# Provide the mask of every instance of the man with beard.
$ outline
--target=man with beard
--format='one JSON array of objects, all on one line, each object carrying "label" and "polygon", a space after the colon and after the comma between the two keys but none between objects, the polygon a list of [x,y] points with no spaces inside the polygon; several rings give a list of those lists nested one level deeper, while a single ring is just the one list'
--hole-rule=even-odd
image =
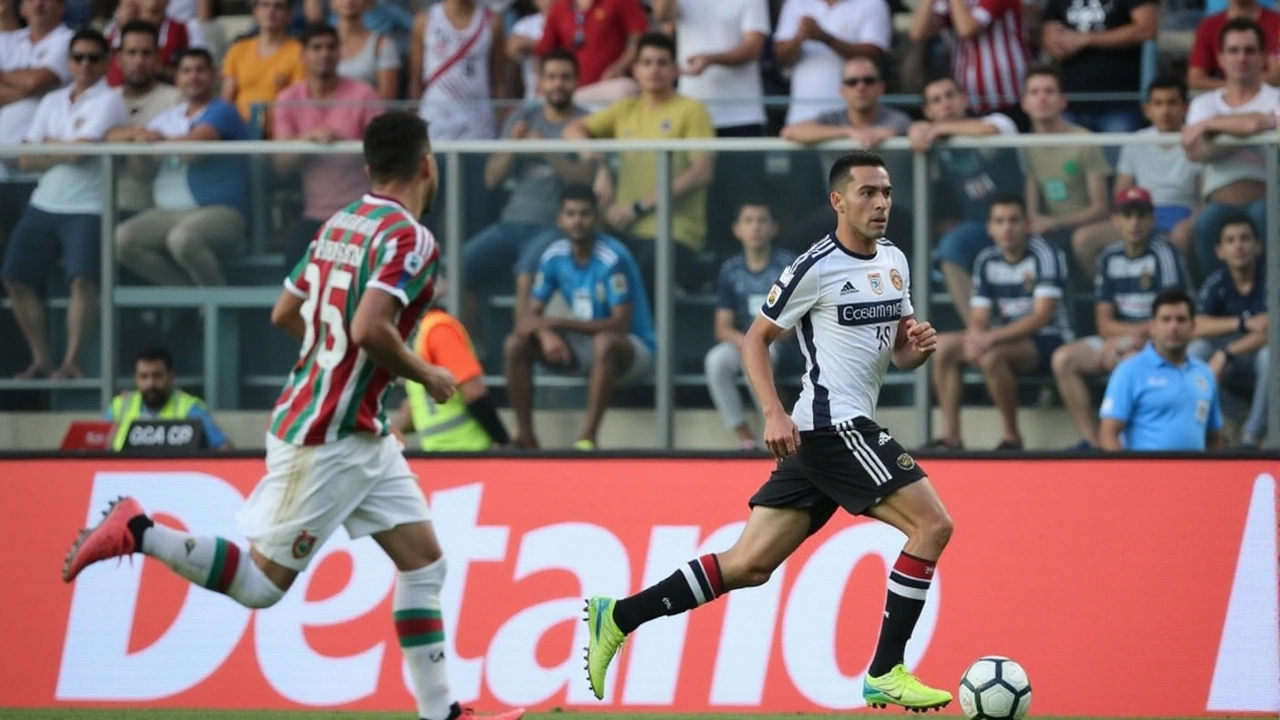
[{"label": "man with beard", "polygon": [[122,393],[114,398],[106,413],[106,419],[116,424],[112,447],[117,451],[123,449],[132,423],[139,418],[149,418],[169,420],[190,420],[201,424],[210,447],[216,450],[230,450],[234,447],[215,423],[201,398],[174,387],[176,376],[170,351],[162,347],[149,347],[139,352],[135,359],[135,391]]}]

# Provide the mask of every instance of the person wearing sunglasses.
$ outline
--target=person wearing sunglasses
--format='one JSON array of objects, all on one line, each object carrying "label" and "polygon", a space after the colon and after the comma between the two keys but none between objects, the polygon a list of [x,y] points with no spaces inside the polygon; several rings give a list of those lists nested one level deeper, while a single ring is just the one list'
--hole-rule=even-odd
[{"label": "person wearing sunglasses", "polygon": [[[82,155],[23,155],[19,161],[22,171],[42,173],[6,249],[2,274],[18,322],[33,359],[22,377],[33,378],[43,374],[56,379],[82,378],[76,358],[86,339],[94,317],[101,248],[102,177],[100,160],[87,152]],[[101,142],[109,129],[124,123],[129,115],[122,97],[108,86],[105,78],[109,45],[99,32],[87,29],[76,32],[69,45],[70,85],[43,96],[23,140],[24,144],[76,144]],[[60,254],[70,288],[66,350],[60,365],[53,367],[46,334],[45,309],[37,289],[43,287]]]}]

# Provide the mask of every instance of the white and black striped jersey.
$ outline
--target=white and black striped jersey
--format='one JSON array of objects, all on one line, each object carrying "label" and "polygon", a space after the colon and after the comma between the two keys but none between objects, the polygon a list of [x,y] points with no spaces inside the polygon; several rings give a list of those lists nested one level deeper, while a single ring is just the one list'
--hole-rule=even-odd
[{"label": "white and black striped jersey", "polygon": [[999,247],[991,246],[983,249],[975,261],[970,307],[989,309],[993,326],[1006,325],[1032,314],[1036,298],[1051,298],[1056,304],[1052,320],[1038,331],[1036,335],[1059,336],[1066,343],[1074,339],[1067,311],[1067,299],[1068,267],[1065,254],[1040,237],[1033,235],[1028,238],[1026,249],[1021,258],[1014,262],[1007,261]]},{"label": "white and black striped jersey", "polygon": [[832,234],[817,242],[780,275],[760,312],[784,330],[799,325],[797,336],[806,362],[801,394],[791,415],[800,431],[827,428],[858,417],[873,419],[876,403],[896,341],[900,320],[914,314],[910,296],[909,264],[903,253],[888,240],[879,240],[874,255],[858,255],[843,247]]}]

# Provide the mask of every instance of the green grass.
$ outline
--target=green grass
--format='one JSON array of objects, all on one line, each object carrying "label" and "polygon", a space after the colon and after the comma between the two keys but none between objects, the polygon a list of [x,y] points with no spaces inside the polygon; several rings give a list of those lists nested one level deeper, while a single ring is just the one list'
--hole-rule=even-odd
[{"label": "green grass", "polygon": [[[405,720],[412,717],[411,713],[363,713],[341,712],[172,710],[114,709],[14,709],[0,708],[0,717],[4,720],[384,720]],[[847,717],[848,713],[834,714],[678,714],[656,713],[593,713],[568,711],[548,713],[533,713],[526,716],[527,720],[828,720]],[[877,713],[868,713],[863,717],[880,717],[890,720],[901,718],[951,718],[955,715],[917,714],[900,711],[883,710]],[[1117,718],[1056,717],[1051,720],[1121,720]],[[1212,720],[1230,720],[1230,716],[1215,716]],[[1192,718],[1178,719],[1167,717],[1163,720],[1199,720]],[[1045,716],[1038,716],[1045,720],[1050,720]]]}]

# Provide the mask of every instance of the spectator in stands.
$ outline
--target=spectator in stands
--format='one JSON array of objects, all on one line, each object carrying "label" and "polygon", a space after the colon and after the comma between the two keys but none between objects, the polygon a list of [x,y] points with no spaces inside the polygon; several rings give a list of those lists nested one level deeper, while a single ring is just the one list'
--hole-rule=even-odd
[{"label": "spectator in stands", "polygon": [[[558,222],[566,237],[550,245],[542,256],[528,312],[505,342],[507,390],[518,423],[516,445],[525,448],[537,448],[532,419],[532,365],[536,361],[557,372],[589,376],[587,416],[583,430],[573,447],[582,450],[595,450],[598,429],[615,384],[648,375],[656,346],[650,306],[634,259],[623,243],[597,234],[599,212],[593,191],[584,185],[567,186],[562,196]],[[570,317],[550,317],[545,314],[546,304],[557,290],[573,312]]]},{"label": "spectator in stands", "polygon": [[950,74],[968,95],[969,105],[982,115],[997,111],[1016,115],[1023,92],[1022,84],[1031,59],[1023,17],[1023,2],[1019,0],[921,0],[915,5],[909,35],[914,42],[923,42],[934,39],[944,27],[951,27],[953,47]]},{"label": "spectator in stands", "polygon": [[[160,58],[156,26],[142,21],[131,21],[118,29],[115,55],[122,73],[122,83],[117,89],[129,112],[127,122],[108,131],[105,139],[110,142],[134,142],[145,130],[148,123],[161,112],[182,102],[182,94],[177,88],[159,80]],[[123,220],[153,206],[151,184],[140,180],[125,168],[126,163],[117,160],[116,208]]]},{"label": "spectator in stands", "polygon": [[1065,254],[1028,231],[1028,213],[1021,197],[1001,195],[991,201],[988,231],[995,245],[980,252],[974,268],[974,292],[966,331],[941,334],[933,364],[933,379],[943,417],[943,435],[931,445],[940,449],[961,449],[960,411],[963,391],[962,373],[966,364],[981,367],[992,400],[1000,414],[1003,434],[997,449],[1019,450],[1024,445],[1017,424],[1017,396],[1016,375],[1047,372],[1054,350],[1073,338],[1065,306],[1067,276]]},{"label": "spectator in stands", "polygon": [[536,47],[536,54],[541,56],[556,48],[566,49],[574,53],[579,63],[579,89],[574,101],[593,107],[637,93],[637,84],[627,75],[638,58],[640,38],[649,30],[650,22],[639,0],[553,0],[546,16],[544,33]]},{"label": "spectator in stands", "polygon": [[[83,377],[76,360],[93,324],[100,259],[102,198],[101,164],[97,157],[23,155],[19,162],[23,171],[44,171],[20,218],[5,252],[3,278],[14,307],[14,315],[33,356],[30,366],[18,376],[26,380],[48,372],[54,380]],[[109,88],[104,78],[109,47],[104,37],[94,29],[75,32],[69,45],[71,84],[43,96],[23,142],[31,144],[80,144],[101,142],[109,129],[126,121],[127,113],[123,100]],[[70,287],[66,351],[60,365],[54,370],[46,335],[45,311],[40,296],[46,280],[60,253]]]},{"label": "spectator in stands", "polygon": [[813,119],[825,111],[841,110],[841,99],[834,90],[840,81],[844,61],[856,55],[882,60],[891,47],[892,27],[888,3],[884,0],[785,0],[779,15],[773,48],[774,58],[780,65],[791,68],[791,101],[786,118],[787,125]]},{"label": "spectator in stands", "polygon": [[[158,166],[150,158],[130,157],[131,171],[143,179],[153,179],[153,207],[118,225],[115,233],[117,258],[122,265],[152,284],[168,286],[217,286],[227,284],[219,259],[240,252],[245,244],[249,202],[247,192],[247,163],[243,157],[229,156],[165,157]],[[216,70],[212,57],[205,49],[189,49],[179,58],[177,84],[185,101],[160,113],[135,138],[135,142],[207,142],[248,139],[248,129],[235,107],[215,95]]]},{"label": "spectator in stands", "polygon": [[[70,78],[67,58],[73,31],[60,22],[65,8],[62,0],[24,0],[20,6],[20,13],[26,23],[26,28],[0,33],[0,144],[16,145],[22,143],[35,115],[38,104],[43,95],[68,83]],[[16,159],[8,158],[0,166],[0,246],[15,226],[35,186],[35,177],[14,172],[10,166],[16,165]]]},{"label": "spectator in stands", "polygon": [[339,41],[340,55],[337,71],[339,76],[366,84],[376,89],[378,97],[383,100],[395,100],[399,97],[402,62],[399,49],[394,38],[389,35],[371,31],[364,21],[365,14],[371,9],[377,0],[332,0],[332,9],[337,18],[335,27]]},{"label": "spectator in stands", "polygon": [[1226,84],[1219,61],[1221,51],[1220,36],[1227,23],[1237,18],[1252,20],[1262,29],[1264,38],[1263,46],[1264,64],[1271,66],[1264,70],[1266,82],[1272,85],[1280,85],[1280,14],[1259,4],[1256,0],[1228,0],[1226,10],[1208,16],[1197,26],[1193,45],[1187,61],[1187,84],[1191,90],[1210,90],[1220,88]]},{"label": "spectator in stands", "polygon": [[[1135,186],[1149,190],[1154,202],[1154,232],[1168,240],[1184,254],[1190,252],[1192,217],[1197,201],[1202,165],[1189,160],[1181,146],[1135,144],[1123,146],[1120,150],[1115,188],[1117,193]],[[1142,135],[1181,132],[1187,107],[1186,87],[1173,75],[1154,79],[1149,87],[1144,113],[1152,125],[1137,132]],[[1072,245],[1076,261],[1087,274],[1093,274],[1096,256],[1105,248],[1120,240],[1120,228],[1112,217],[1112,221],[1102,221],[1081,227],[1072,236]]]},{"label": "spectator in stands", "polygon": [[[308,26],[301,37],[306,79],[287,88],[280,94],[273,118],[273,137],[278,140],[303,140],[323,144],[362,139],[367,124],[383,110],[377,92],[367,83],[338,75],[340,41],[335,28],[323,24]],[[309,245],[325,221],[338,211],[368,191],[370,187],[361,156],[351,154],[327,154],[323,155],[277,155],[273,157],[276,172],[287,175],[301,168],[304,203],[303,215],[295,224],[286,248],[286,268],[292,268],[306,253]]]},{"label": "spectator in stands", "polygon": [[119,86],[125,82],[123,69],[120,63],[120,51],[123,26],[133,22],[145,22],[156,28],[158,43],[158,74],[164,82],[172,82],[178,54],[189,47],[205,47],[205,41],[197,26],[189,27],[182,21],[168,18],[166,14],[169,0],[122,0],[115,20],[106,27],[105,34],[114,50],[107,76],[111,86]]},{"label": "spectator in stands", "polygon": [[1225,449],[1217,383],[1212,372],[1204,362],[1187,354],[1196,323],[1192,300],[1184,290],[1173,289],[1160,292],[1153,303],[1150,340],[1139,354],[1120,363],[1110,377],[1100,411],[1100,443],[1103,450],[1159,451]]},{"label": "spectator in stands", "polygon": [[1207,362],[1215,377],[1225,386],[1253,389],[1249,412],[1242,429],[1241,446],[1257,447],[1264,435],[1266,425],[1269,371],[1266,286],[1264,267],[1261,261],[1262,245],[1253,222],[1245,215],[1234,215],[1222,226],[1216,248],[1218,256],[1224,265],[1207,278],[1200,291],[1198,311],[1201,317],[1196,324],[1194,341],[1188,350],[1190,356]]},{"label": "spectator in stands", "polygon": [[[235,105],[246,122],[254,122],[254,106],[260,104],[269,106],[285,88],[305,78],[305,70],[301,58],[302,45],[288,34],[288,26],[293,0],[252,0],[253,16],[258,28],[257,34],[240,40],[231,45],[223,59],[221,96],[226,101]],[[269,117],[258,118],[265,136],[270,137],[271,123]]]},{"label": "spectator in stands", "polygon": [[[1107,178],[1112,171],[1101,149],[1081,136],[1081,145],[1070,147],[1030,147],[1022,149],[1026,172],[1025,188],[1031,233],[1043,236],[1058,248],[1068,248],[1075,229],[1105,217],[1108,211]],[[1022,107],[1031,120],[1034,133],[1089,135],[1089,130],[1065,121],[1063,114],[1066,104],[1057,72],[1047,68],[1036,68],[1028,73]]]},{"label": "spectator in stands", "polygon": [[936,141],[954,137],[977,137],[995,135],[1016,135],[1018,130],[1013,120],[1003,113],[992,113],[979,117],[971,114],[968,107],[969,99],[953,78],[944,76],[927,83],[922,90],[924,121],[915,122],[908,131],[913,150],[924,152],[934,149],[930,170],[936,188],[949,188],[950,193],[942,197],[956,208],[943,213],[944,217],[959,219],[941,225],[947,229],[938,240],[936,254],[946,287],[960,320],[967,325],[972,289],[972,269],[979,253],[992,244],[987,229],[991,200],[999,194],[1017,193],[1023,189],[1024,177],[1019,167],[1017,152],[1011,149],[950,148],[946,143],[935,145]]},{"label": "spectator in stands", "polygon": [[[540,91],[538,86],[539,60],[536,54],[537,46],[545,31],[546,16],[553,0],[535,0],[536,11],[517,20],[513,25],[507,41],[506,52],[507,58],[520,66],[520,75],[523,88],[522,97],[531,101],[540,97]],[[565,48],[562,52],[571,52]]]},{"label": "spectator in stands", "polygon": [[[738,384],[743,372],[742,345],[745,333],[761,310],[772,285],[796,257],[789,251],[773,247],[772,242],[778,229],[767,203],[759,199],[748,199],[739,203],[732,231],[741,244],[742,253],[726,260],[720,268],[714,324],[715,337],[718,342],[707,354],[704,361],[708,392],[727,429],[733,432],[744,450],[764,449],[747,422]],[[776,365],[785,343],[775,342],[769,348],[771,358]]]},{"label": "spectator in stands", "polygon": [[1052,366],[1062,402],[1083,437],[1075,449],[1096,449],[1099,445],[1097,421],[1086,380],[1111,372],[1122,359],[1140,350],[1147,340],[1152,304],[1157,294],[1166,289],[1187,289],[1188,281],[1182,258],[1174,247],[1153,233],[1156,209],[1150,193],[1141,187],[1131,186],[1117,191],[1112,219],[1122,240],[1106,249],[1098,261],[1095,283],[1095,315],[1098,334],[1062,346],[1052,355]]},{"label": "spectator in stands", "polygon": [[[532,283],[542,253],[549,244],[564,235],[556,226],[561,191],[566,184],[591,182],[595,168],[568,155],[495,153],[488,158],[485,171],[485,183],[490,189],[513,181],[508,202],[498,220],[467,241],[463,249],[464,292],[470,307],[466,318],[473,328],[477,326],[476,293],[493,293],[515,273],[517,297],[515,319],[524,317]],[[541,57],[541,85],[544,103],[522,107],[507,118],[502,137],[515,141],[561,138],[569,123],[588,114],[572,101],[576,86],[577,60],[571,52],[556,49]]]},{"label": "spectator in stands", "polygon": [[[804,144],[813,144],[848,137],[866,148],[873,148],[889,138],[906,134],[911,122],[910,116],[880,103],[885,87],[877,65],[871,57],[854,56],[844,62],[839,91],[846,104],[844,108],[823,112],[814,118],[785,126],[780,135],[785,139]],[[820,204],[807,211],[789,232],[788,246],[799,250],[807,247],[835,227],[836,215],[825,196]],[[902,167],[910,158],[905,154],[893,153],[886,160],[893,177],[910,178],[910,167]],[[825,179],[827,171],[844,150],[829,150],[819,153],[821,176]],[[910,218],[910,212],[901,212],[897,217]]]},{"label": "spectator in stands", "polygon": [[16,0],[0,0],[0,32],[8,32],[21,29],[22,27],[15,5]]},{"label": "spectator in stands", "polygon": [[[1096,0],[1048,0],[1042,31],[1042,42],[1046,52],[1062,64],[1061,90],[1068,94],[1107,92],[1135,94],[1140,90],[1142,67],[1142,45],[1157,36],[1160,19],[1159,0],[1113,0],[1107,3]],[[1071,122],[1097,132],[1131,132],[1141,126],[1141,115],[1131,102],[1074,102],[1069,115]]]},{"label": "spectator in stands", "polygon": [[[570,124],[563,135],[568,139],[619,137],[634,139],[712,138],[716,133],[704,104],[675,92],[673,87],[677,71],[673,39],[663,34],[649,33],[640,40],[635,73],[641,88],[641,97],[621,99],[605,109]],[[596,189],[608,227],[624,235],[640,267],[647,289],[653,289],[657,227],[656,208],[656,156],[650,152],[622,152],[616,187],[607,165],[600,164],[596,177]],[[714,156],[708,152],[677,152],[672,154],[672,234],[675,241],[677,280],[686,288],[693,284],[696,273],[695,262],[704,245],[706,234],[706,189],[714,177]]]},{"label": "spectator in stands", "polygon": [[122,393],[113,399],[105,414],[106,419],[117,424],[111,449],[118,451],[124,448],[130,427],[138,418],[168,420],[189,420],[200,423],[209,447],[216,450],[234,450],[232,444],[214,421],[202,399],[175,387],[176,377],[172,355],[164,347],[151,347],[140,350],[135,359],[135,390]]},{"label": "spectator in stands", "polygon": [[1244,137],[1276,129],[1276,110],[1280,103],[1280,89],[1262,82],[1264,35],[1260,26],[1244,17],[1228,21],[1219,34],[1221,49],[1219,61],[1226,77],[1226,86],[1198,95],[1191,103],[1181,141],[1189,159],[1204,162],[1202,194],[1205,203],[1194,223],[1193,242],[1198,267],[1203,277],[1217,268],[1216,245],[1225,217],[1243,209],[1254,222],[1260,236],[1265,236],[1265,192],[1266,188],[1265,155],[1258,147],[1209,147],[1207,143],[1216,135]]},{"label": "spectator in stands", "polygon": [[[681,94],[703,102],[710,113],[717,137],[761,137],[765,135],[764,91],[760,65],[770,28],[767,0],[655,0],[653,6],[655,21],[674,22],[680,76],[677,87]],[[712,248],[726,247],[737,200],[755,191],[764,174],[764,154],[759,152],[728,152],[717,155],[714,180],[708,191],[708,225]]]}]

